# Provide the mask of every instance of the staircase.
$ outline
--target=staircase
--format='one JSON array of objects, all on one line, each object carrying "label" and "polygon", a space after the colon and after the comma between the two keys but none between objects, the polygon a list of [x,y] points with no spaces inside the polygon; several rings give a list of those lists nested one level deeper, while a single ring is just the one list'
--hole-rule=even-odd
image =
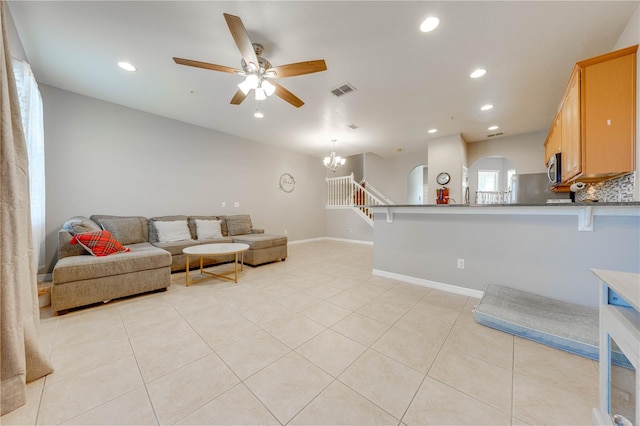
[{"label": "staircase", "polygon": [[326,179],[327,189],[326,209],[352,209],[364,220],[371,226],[374,227],[373,214],[368,206],[377,205],[385,205],[394,204],[392,201],[372,186],[364,182],[361,184],[355,181],[352,173],[350,176],[346,176]]}]

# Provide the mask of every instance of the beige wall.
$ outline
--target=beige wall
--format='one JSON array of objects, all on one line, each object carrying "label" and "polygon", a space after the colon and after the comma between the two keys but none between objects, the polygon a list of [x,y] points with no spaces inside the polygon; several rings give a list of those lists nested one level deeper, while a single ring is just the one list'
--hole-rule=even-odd
[{"label": "beige wall", "polygon": [[[636,44],[640,44],[640,4],[639,4],[620,37],[612,50],[616,50],[631,46]],[[637,94],[636,117],[636,159],[635,192],[634,201],[640,201],[640,117],[640,95]],[[637,78],[636,91],[640,90],[640,54],[637,57],[638,62],[637,69]]]},{"label": "beige wall", "polygon": [[510,160],[518,173],[523,174],[546,172],[544,161],[544,141],[548,130],[544,130],[525,134],[481,141],[468,144],[468,163],[470,167],[478,160],[487,157],[504,157]]},{"label": "beige wall", "polygon": [[[320,159],[278,149],[270,146],[83,96],[42,84],[40,88],[44,101],[46,174],[46,272],[51,271],[56,256],[57,232],[66,220],[75,215],[103,214],[153,216],[178,214],[211,215],[251,214],[254,225],[269,232],[282,234],[287,230],[291,241],[325,236],[324,197],[325,169]],[[296,180],[295,190],[288,194],[279,189],[279,176],[289,172]],[[240,207],[234,207],[234,202],[239,202]]]}]

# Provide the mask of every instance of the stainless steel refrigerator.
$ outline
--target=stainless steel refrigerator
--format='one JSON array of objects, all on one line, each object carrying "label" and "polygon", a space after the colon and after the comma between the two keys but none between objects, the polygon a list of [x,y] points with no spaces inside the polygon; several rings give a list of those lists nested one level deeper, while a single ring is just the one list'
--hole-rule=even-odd
[{"label": "stainless steel refrigerator", "polygon": [[550,199],[554,200],[561,199],[569,200],[571,194],[567,193],[557,193],[549,190],[549,180],[546,173],[535,173],[531,174],[517,174],[512,176],[511,181],[511,188],[510,203],[517,204],[544,204]]}]

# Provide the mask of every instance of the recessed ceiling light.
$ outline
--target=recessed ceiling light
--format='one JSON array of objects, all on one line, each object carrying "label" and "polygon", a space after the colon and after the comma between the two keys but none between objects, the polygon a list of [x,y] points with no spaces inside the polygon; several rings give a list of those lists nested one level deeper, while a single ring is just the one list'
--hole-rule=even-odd
[{"label": "recessed ceiling light", "polygon": [[487,129],[491,131],[496,130],[500,127],[496,125],[492,125],[494,126],[491,126]]},{"label": "recessed ceiling light", "polygon": [[263,118],[264,116],[264,114],[259,111],[257,111],[254,113],[254,117],[259,118]]},{"label": "recessed ceiling light", "polygon": [[424,20],[420,26],[420,30],[423,32],[430,32],[437,28],[440,22],[438,18],[432,16]]},{"label": "recessed ceiling light", "polygon": [[118,62],[118,66],[124,70],[129,71],[131,72],[136,71],[136,67],[134,66],[130,63],[125,61],[120,61],[122,62]]},{"label": "recessed ceiling light", "polygon": [[486,70],[481,68],[479,68],[475,70],[470,74],[471,79],[472,78],[477,78],[481,77],[486,74]]},{"label": "recessed ceiling light", "polygon": [[428,132],[430,134],[436,133],[437,131],[437,129],[433,128],[431,129],[429,129]]},{"label": "recessed ceiling light", "polygon": [[491,110],[494,106],[491,104],[485,104],[487,105],[483,105],[480,109],[483,111]]}]

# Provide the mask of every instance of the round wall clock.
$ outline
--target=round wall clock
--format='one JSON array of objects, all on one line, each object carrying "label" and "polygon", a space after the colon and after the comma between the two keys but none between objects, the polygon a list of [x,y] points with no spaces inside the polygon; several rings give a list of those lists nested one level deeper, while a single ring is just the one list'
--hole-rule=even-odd
[{"label": "round wall clock", "polygon": [[450,176],[449,174],[445,172],[442,172],[438,174],[436,178],[436,182],[441,185],[446,185],[450,180]]},{"label": "round wall clock", "polygon": [[283,191],[287,193],[291,193],[295,188],[295,181],[294,177],[290,174],[289,173],[285,173],[280,176],[279,183],[279,188]]}]

